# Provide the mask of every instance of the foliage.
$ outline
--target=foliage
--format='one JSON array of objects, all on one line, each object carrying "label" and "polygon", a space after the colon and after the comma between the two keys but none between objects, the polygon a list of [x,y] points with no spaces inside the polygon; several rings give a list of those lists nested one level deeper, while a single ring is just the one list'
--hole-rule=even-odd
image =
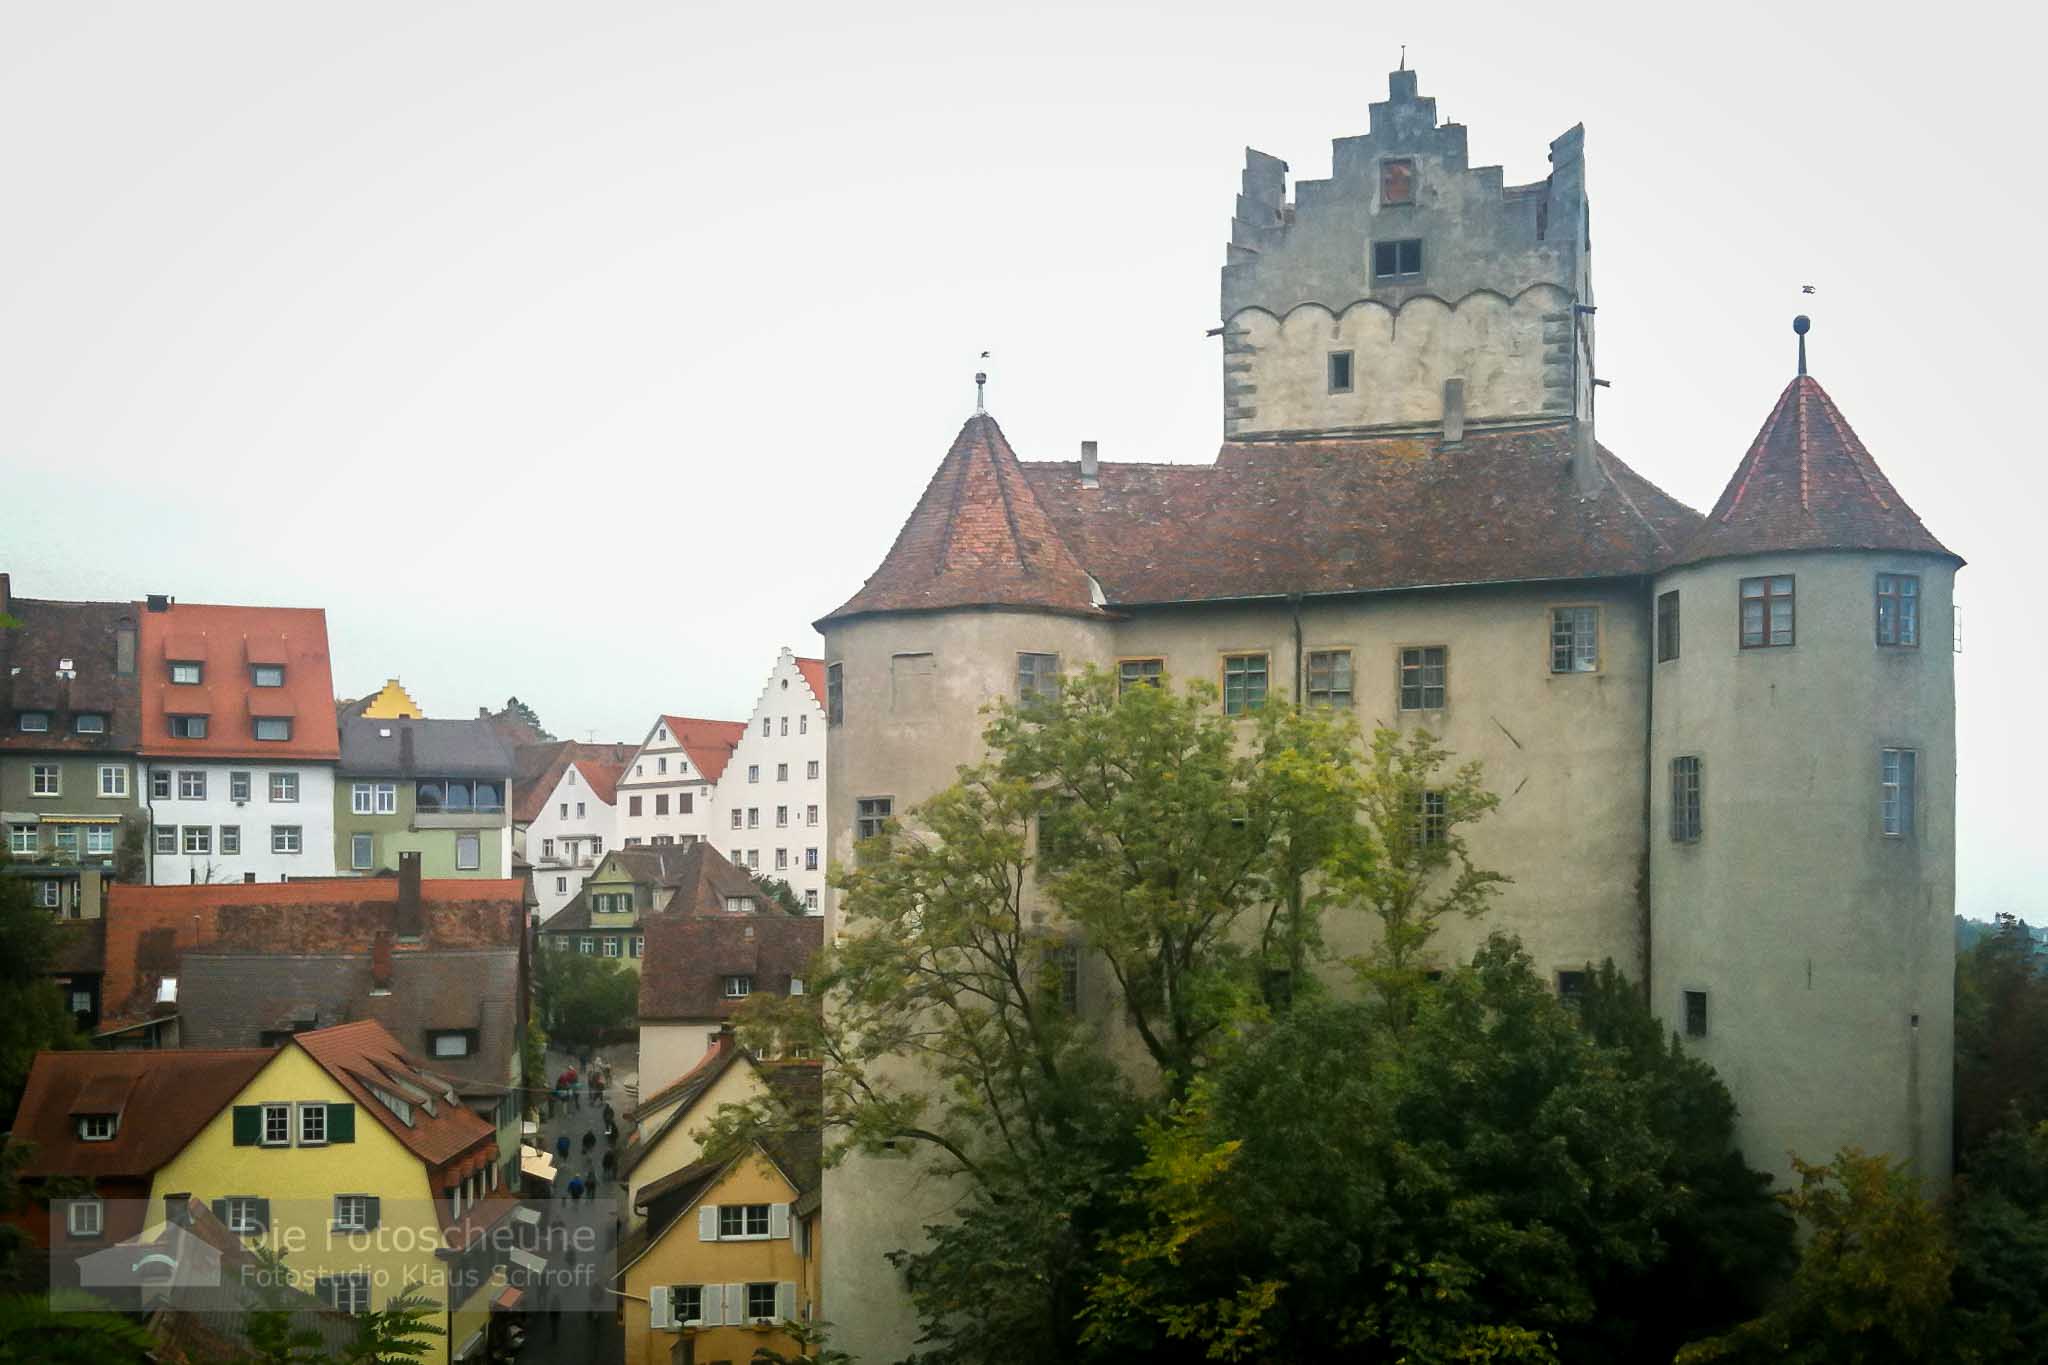
[{"label": "foliage", "polygon": [[79,1302],[68,1307],[46,1295],[0,1295],[0,1365],[134,1365],[144,1365],[151,1357],[152,1338],[139,1326],[106,1309],[106,1305],[80,1296]]},{"label": "foliage", "polygon": [[530,1115],[541,1109],[541,1101],[551,1088],[551,1079],[548,1075],[546,1055],[550,1038],[536,1015],[530,1015],[521,1043],[522,1083],[522,1116]]},{"label": "foliage", "polygon": [[828,1347],[829,1323],[805,1323],[786,1321],[778,1325],[779,1332],[795,1341],[798,1350],[788,1355],[763,1346],[757,1346],[751,1358],[752,1365],[853,1365],[855,1359],[847,1353]]},{"label": "foliage", "polygon": [[119,843],[115,854],[114,871],[115,879],[126,884],[138,884],[146,881],[146,820],[142,815],[131,813],[123,818]]},{"label": "foliage", "polygon": [[322,1333],[306,1324],[308,1313],[321,1311],[316,1300],[294,1286],[283,1255],[270,1247],[252,1247],[258,1270],[242,1322],[252,1361],[260,1365],[403,1365],[423,1359],[433,1347],[433,1338],[446,1334],[434,1320],[439,1306],[417,1287],[390,1297],[382,1308],[349,1317],[354,1336],[336,1353],[326,1353]]},{"label": "foliage", "polygon": [[9,858],[0,852],[0,1112],[10,1124],[36,1052],[47,1049],[76,1047],[82,1043],[61,992],[51,977],[60,930],[50,913],[32,905],[28,880],[8,874]]},{"label": "foliage", "polygon": [[1994,1132],[2014,1124],[2029,1125],[2048,1119],[2048,974],[2027,926],[2010,915],[1999,915],[1994,930],[1957,958],[1955,1011],[1957,1146],[1960,1163],[1969,1169],[1976,1149]]},{"label": "foliage", "polygon": [[546,946],[536,954],[535,985],[537,1011],[547,1034],[557,1045],[573,1050],[594,1048],[609,1036],[631,1028],[637,1016],[639,976],[620,961],[578,952],[565,947]]},{"label": "foliage", "polygon": [[785,879],[768,876],[758,876],[753,879],[762,897],[791,915],[803,915],[807,913],[799,894]]},{"label": "foliage", "polygon": [[1677,1357],[1682,1365],[1717,1361],[1830,1365],[1836,1362],[1928,1361],[1949,1358],[1957,1346],[1947,1310],[1956,1255],[1939,1209],[1923,1197],[1905,1167],[1849,1147],[1824,1166],[1794,1159],[1801,1185],[1780,1196],[1810,1234],[1795,1272],[1768,1311],[1723,1335],[1688,1346]]},{"label": "foliage", "polygon": [[2013,1125],[1993,1135],[1975,1152],[1970,1171],[1961,1179],[1952,1213],[1957,1259],[1953,1283],[1958,1338],[1973,1343],[1985,1359],[2014,1362],[2048,1360],[2048,1122],[2030,1128]]},{"label": "foliage", "polygon": [[535,710],[514,695],[507,699],[501,713],[527,725],[534,731],[542,742],[553,742],[557,737],[543,727]]},{"label": "foliage", "polygon": [[355,1316],[356,1338],[339,1352],[337,1365],[398,1365],[423,1359],[434,1347],[433,1338],[446,1335],[435,1320],[440,1306],[422,1290],[413,1289],[389,1298],[382,1309]]}]

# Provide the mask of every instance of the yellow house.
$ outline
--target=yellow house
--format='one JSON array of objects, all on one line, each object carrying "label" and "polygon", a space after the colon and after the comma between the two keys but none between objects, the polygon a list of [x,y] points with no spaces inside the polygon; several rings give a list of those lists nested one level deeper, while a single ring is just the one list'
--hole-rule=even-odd
[{"label": "yellow house", "polygon": [[815,1131],[756,1143],[727,1160],[700,1162],[656,1181],[643,1191],[646,1225],[620,1243],[618,1258],[626,1365],[743,1365],[759,1346],[792,1355],[798,1344],[781,1325],[813,1320],[817,1301],[819,1136]]},{"label": "yellow house", "polygon": [[295,1034],[154,1176],[150,1198],[159,1208],[198,1198],[248,1243],[280,1252],[294,1279],[343,1312],[374,1311],[408,1290],[425,1295],[445,1336],[437,1339],[429,1360],[480,1360],[486,1351],[492,1303],[505,1284],[495,1230],[519,1206],[502,1181],[494,1128],[460,1100],[451,1084],[406,1056],[393,1036],[373,1020]]},{"label": "yellow house", "polygon": [[767,1095],[769,1087],[761,1065],[738,1045],[729,1029],[724,1032],[698,1065],[680,1079],[645,1098],[625,1116],[628,1134],[619,1155],[619,1179],[627,1186],[630,1223],[639,1225],[646,1187],[702,1160],[703,1124],[725,1105],[742,1105]]},{"label": "yellow house", "polygon": [[424,719],[423,711],[396,678],[388,680],[380,690],[364,701],[358,714],[367,719]]}]

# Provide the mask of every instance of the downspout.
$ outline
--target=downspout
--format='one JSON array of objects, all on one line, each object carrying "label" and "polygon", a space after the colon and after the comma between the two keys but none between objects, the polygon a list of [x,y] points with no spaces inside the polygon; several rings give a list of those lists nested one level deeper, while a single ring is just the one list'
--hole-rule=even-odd
[{"label": "downspout", "polygon": [[1654,784],[1657,779],[1657,766],[1654,748],[1654,721],[1656,674],[1659,647],[1656,610],[1659,581],[1653,576],[1646,579],[1646,600],[1644,604],[1650,626],[1649,645],[1645,653],[1645,696],[1644,723],[1646,772],[1642,806],[1643,850],[1640,878],[1639,909],[1641,936],[1641,976],[1645,1001],[1654,1010],[1655,995],[1651,979],[1653,916],[1651,861],[1656,831],[1653,822]]},{"label": "downspout", "polygon": [[148,814],[144,854],[146,874],[145,885],[155,886],[154,876],[155,840],[154,836],[155,818],[153,786],[147,761],[142,764],[141,774],[146,788],[145,802]]},{"label": "downspout", "polygon": [[1301,617],[1302,593],[1288,593],[1287,600],[1292,616],[1294,651],[1294,680],[1293,701],[1298,707],[1305,701],[1303,669],[1304,656],[1303,645],[1303,631]]}]

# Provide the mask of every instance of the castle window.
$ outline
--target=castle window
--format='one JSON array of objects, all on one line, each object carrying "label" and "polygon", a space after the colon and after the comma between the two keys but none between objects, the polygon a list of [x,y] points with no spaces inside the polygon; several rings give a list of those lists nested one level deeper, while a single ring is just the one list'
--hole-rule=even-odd
[{"label": "castle window", "polygon": [[1707,995],[1705,991],[1687,990],[1683,992],[1686,1034],[1690,1037],[1704,1037],[1707,1033]]},{"label": "castle window", "polygon": [[1345,393],[1353,390],[1353,353],[1349,351],[1335,351],[1329,353],[1327,360],[1328,382],[1328,391],[1332,393]]},{"label": "castle window", "polygon": [[1590,974],[1584,970],[1560,970],[1555,975],[1557,992],[1560,1000],[1574,1008],[1580,1007],[1587,992]]},{"label": "castle window", "polygon": [[1413,824],[1413,836],[1417,841],[1417,847],[1423,849],[1441,846],[1447,841],[1448,825],[1446,794],[1440,790],[1425,790],[1410,793],[1409,814]]},{"label": "castle window", "polygon": [[1702,827],[1701,780],[1701,759],[1697,756],[1675,757],[1671,763],[1671,791],[1670,836],[1675,842],[1695,842],[1701,837]]},{"label": "castle window", "polygon": [[1399,654],[1399,707],[1403,710],[1440,710],[1446,706],[1447,680],[1447,648],[1442,646],[1402,648]]},{"label": "castle window", "polygon": [[827,719],[829,724],[843,723],[844,711],[843,688],[843,664],[835,662],[828,665],[826,671],[826,701]]},{"label": "castle window", "polygon": [[859,798],[857,805],[856,841],[865,840],[881,835],[892,814],[892,798],[888,797]]},{"label": "castle window", "polygon": [[1414,203],[1415,161],[1409,158],[1389,158],[1380,162],[1380,199],[1382,206],[1403,205]]},{"label": "castle window", "polygon": [[1744,578],[1740,582],[1741,614],[1741,648],[1791,647],[1795,641],[1795,580],[1792,575]]},{"label": "castle window", "polygon": [[1589,606],[1553,608],[1551,614],[1551,672],[1555,674],[1593,672],[1598,670],[1598,608]]},{"label": "castle window", "polygon": [[1266,698],[1268,682],[1268,656],[1263,653],[1225,656],[1223,663],[1223,702],[1225,715],[1241,715],[1261,709]]},{"label": "castle window", "polygon": [[1353,678],[1352,655],[1350,650],[1310,651],[1307,658],[1307,699],[1310,706],[1349,709],[1353,703]]},{"label": "castle window", "polygon": [[1657,656],[1659,662],[1672,661],[1680,656],[1680,597],[1678,591],[1674,590],[1658,595],[1656,610]]},{"label": "castle window", "polygon": [[1910,749],[1885,748],[1881,752],[1881,777],[1880,782],[1882,831],[1885,836],[1903,838],[1912,835],[1915,797],[1917,752]]},{"label": "castle window", "polygon": [[1422,243],[1420,239],[1375,242],[1373,246],[1373,274],[1376,281],[1418,280],[1422,273]]},{"label": "castle window", "polygon": [[1164,660],[1158,658],[1122,660],[1119,664],[1119,696],[1138,686],[1162,686],[1164,674]]},{"label": "castle window", "polygon": [[1911,575],[1879,574],[1876,579],[1877,643],[1881,646],[1918,647],[1918,577]]},{"label": "castle window", "polygon": [[1042,653],[1018,653],[1017,658],[1017,694],[1020,702],[1037,698],[1049,701],[1057,700],[1060,688],[1058,655]]}]

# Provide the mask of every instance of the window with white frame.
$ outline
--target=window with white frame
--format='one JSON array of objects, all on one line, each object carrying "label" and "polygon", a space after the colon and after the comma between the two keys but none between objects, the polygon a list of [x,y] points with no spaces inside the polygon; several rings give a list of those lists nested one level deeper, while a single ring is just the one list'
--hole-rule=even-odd
[{"label": "window with white frame", "polygon": [[253,735],[256,740],[268,742],[280,742],[289,741],[292,736],[292,720],[286,717],[258,717],[253,719]]},{"label": "window with white frame", "polygon": [[206,770],[182,770],[177,773],[179,799],[192,799],[203,800],[207,798],[208,776]]},{"label": "window with white frame", "polygon": [[66,1228],[69,1235],[75,1238],[97,1238],[103,1234],[103,1201],[97,1198],[78,1198],[69,1201],[66,1207]]},{"label": "window with white frame", "polygon": [[819,822],[819,807],[814,804],[806,806],[806,826],[816,827]]},{"label": "window with white frame", "polygon": [[704,1285],[676,1285],[669,1288],[669,1303],[673,1320],[677,1326],[700,1325],[704,1320]]},{"label": "window with white frame", "polygon": [[172,661],[170,667],[171,682],[180,685],[196,685],[202,681],[202,664],[198,661]]},{"label": "window with white frame", "polygon": [[586,935],[578,937],[577,944],[579,953],[585,955],[595,955],[595,937]]},{"label": "window with white frame", "polygon": [[252,667],[252,685],[259,688],[281,688],[284,684],[284,669],[282,665],[268,664],[257,664]]},{"label": "window with white frame", "polygon": [[758,783],[760,776],[760,768],[758,764],[748,766],[747,779],[748,783]]},{"label": "window with white frame", "polygon": [[1551,672],[1555,674],[1594,672],[1599,667],[1598,633],[1598,608],[1590,606],[1554,607],[1551,612]]},{"label": "window with white frame", "polygon": [[240,855],[240,826],[225,825],[219,828],[219,852],[224,855]]},{"label": "window with white frame", "polygon": [[31,768],[31,795],[41,797],[53,797],[61,795],[61,776],[60,769],[57,765],[34,764]]},{"label": "window with white frame", "polygon": [[736,999],[751,996],[754,979],[749,975],[728,975],[723,978],[723,993],[726,998]]},{"label": "window with white frame", "polygon": [[296,771],[273,772],[269,777],[269,799],[274,802],[297,802],[299,798],[299,776]]},{"label": "window with white frame", "polygon": [[224,1221],[229,1230],[240,1235],[258,1235],[264,1232],[262,1202],[254,1197],[231,1197],[224,1200]]},{"label": "window with white frame", "polygon": [[103,797],[124,798],[129,794],[129,770],[126,765],[115,764],[113,765],[101,765],[98,770],[99,795]]},{"label": "window with white frame", "polygon": [[157,825],[154,831],[154,852],[160,855],[175,855],[178,851],[178,828],[174,825]]},{"label": "window with white frame", "polygon": [[167,770],[152,770],[149,774],[150,795],[154,799],[169,799],[172,795],[172,773]]},{"label": "window with white frame", "polygon": [[374,868],[374,836],[369,833],[353,833],[351,837],[351,870],[368,870]]},{"label": "window with white frame", "polygon": [[1917,575],[1877,574],[1876,579],[1876,618],[1877,642],[1880,646],[1903,647],[1918,647],[1918,631],[1919,579]]},{"label": "window with white frame", "polygon": [[109,824],[87,826],[85,834],[86,846],[85,850],[88,854],[107,855],[115,853],[116,833],[116,826]]},{"label": "window with white frame", "polygon": [[32,892],[33,904],[39,908],[55,910],[61,908],[62,900],[63,882],[52,879],[39,879],[33,883]]},{"label": "window with white frame", "polygon": [[817,780],[820,775],[820,762],[816,760],[809,760],[806,766],[806,780]]},{"label": "window with white frame", "polygon": [[352,783],[351,794],[351,813],[358,815],[372,814],[374,806],[374,785],[366,782]]},{"label": "window with white frame", "polygon": [[18,729],[26,733],[44,733],[50,729],[50,718],[48,712],[36,711],[26,711],[18,713]]},{"label": "window with white frame", "polygon": [[267,1146],[288,1146],[291,1141],[293,1105],[286,1103],[268,1103],[261,1106],[260,1144]]},{"label": "window with white frame", "polygon": [[1673,757],[1670,772],[1670,837],[1675,842],[1696,842],[1701,838],[1703,824],[1702,806],[1701,759],[1697,755]]},{"label": "window with white frame", "polygon": [[1881,751],[1881,767],[1880,784],[1882,833],[1888,837],[1909,837],[1913,832],[1917,758],[1917,751],[1905,748],[1886,748]]},{"label": "window with white frame", "polygon": [[480,836],[476,834],[458,834],[456,841],[456,870],[476,870],[480,868]]},{"label": "window with white frame", "polygon": [[207,855],[211,853],[212,831],[210,826],[188,826],[182,827],[182,852],[187,855]]},{"label": "window with white frame", "polygon": [[171,737],[182,739],[201,739],[207,737],[208,725],[207,717],[202,715],[169,715],[167,721]]},{"label": "window with white frame", "polygon": [[731,812],[730,820],[731,828],[737,830],[743,828],[744,815],[742,809],[735,807]]},{"label": "window with white frame", "polygon": [[819,869],[819,849],[815,847],[810,847],[805,850],[805,871],[815,871]]},{"label": "window with white frame", "polygon": [[82,1140],[90,1142],[109,1141],[115,1137],[118,1131],[117,1115],[112,1114],[90,1114],[82,1116],[79,1125],[79,1134]]},{"label": "window with white frame", "polygon": [[322,1278],[319,1282],[323,1294],[337,1311],[349,1314],[364,1314],[370,1312],[370,1291],[371,1277],[368,1272],[352,1272],[347,1274]]},{"label": "window with white frame", "polygon": [[769,1205],[763,1204],[735,1204],[718,1206],[718,1232],[720,1240],[754,1238],[766,1239],[769,1235],[770,1223]]},{"label": "window with white frame", "polygon": [[787,828],[789,821],[788,817],[789,809],[786,805],[776,807],[775,822],[776,828]]},{"label": "window with white frame", "polygon": [[302,827],[294,825],[273,825],[271,829],[271,851],[275,854],[297,854],[301,852],[302,840]]},{"label": "window with white frame", "polygon": [[8,829],[8,847],[11,855],[34,855],[39,850],[39,826],[30,824],[11,824]]},{"label": "window with white frame", "polygon": [[774,868],[778,871],[786,871],[788,867],[787,848],[779,847],[774,850]]},{"label": "window with white frame", "polygon": [[252,774],[246,771],[230,773],[230,799],[239,802],[245,802],[252,798]]},{"label": "window with white frame", "polygon": [[336,1231],[367,1231],[369,1223],[369,1195],[335,1195],[333,1209],[333,1226]]},{"label": "window with white frame", "polygon": [[789,765],[786,763],[777,763],[776,781],[781,782],[787,782],[789,779]]},{"label": "window with white frame", "polygon": [[75,714],[73,725],[74,732],[81,735],[95,735],[104,734],[107,729],[107,718],[104,714],[94,712]]},{"label": "window with white frame", "polygon": [[375,814],[393,814],[398,810],[397,783],[378,783],[375,789]]},{"label": "window with white frame", "polygon": [[326,1103],[303,1103],[298,1106],[299,1130],[299,1145],[323,1145],[328,1141],[327,1126],[328,1108]]},{"label": "window with white frame", "polygon": [[759,808],[747,808],[746,815],[746,825],[748,829],[759,828]]},{"label": "window with white frame", "polygon": [[816,888],[806,889],[803,895],[804,906],[807,911],[817,911],[820,907],[819,894]]}]

